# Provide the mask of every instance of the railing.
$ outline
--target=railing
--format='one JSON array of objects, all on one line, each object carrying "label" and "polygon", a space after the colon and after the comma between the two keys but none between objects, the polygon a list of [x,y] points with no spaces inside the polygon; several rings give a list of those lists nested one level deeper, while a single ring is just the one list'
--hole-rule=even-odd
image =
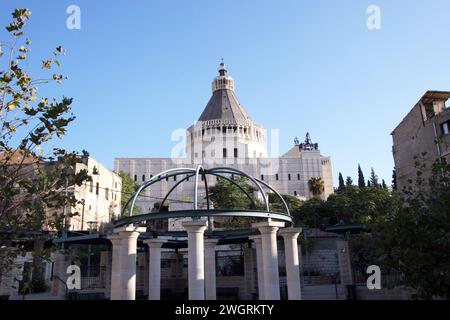
[{"label": "railing", "polygon": [[98,289],[102,289],[106,288],[106,266],[92,266],[90,267],[81,268],[81,290]]}]

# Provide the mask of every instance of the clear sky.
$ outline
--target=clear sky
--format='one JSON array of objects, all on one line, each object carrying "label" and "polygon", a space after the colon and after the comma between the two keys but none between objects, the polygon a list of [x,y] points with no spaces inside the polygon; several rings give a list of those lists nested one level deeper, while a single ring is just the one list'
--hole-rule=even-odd
[{"label": "clear sky", "polygon": [[[74,98],[74,109],[77,119],[60,145],[72,150],[86,149],[96,158],[111,168],[115,157],[154,156],[168,157],[174,144],[170,139],[173,129],[189,127],[199,116],[211,95],[210,81],[216,75],[221,56],[225,59],[230,75],[236,79],[237,96],[253,119],[267,129],[280,129],[280,149],[282,153],[292,147],[295,135],[302,139],[308,130],[313,140],[319,143],[322,154],[331,156],[335,183],[339,172],[356,180],[358,162],[368,178],[371,166],[390,185],[393,165],[391,132],[427,89],[450,90],[450,0],[355,0],[337,1],[313,0],[267,1],[257,0],[197,1],[163,0],[104,1],[58,0],[34,1],[0,0],[0,23],[6,25],[13,7],[28,7],[32,12],[32,18],[26,30],[33,42],[30,68],[37,72],[40,61],[61,43],[68,51],[61,70],[70,78],[61,86],[44,88],[42,93],[58,97],[65,95]],[[81,8],[81,30],[66,29],[67,8],[72,3]],[[369,30],[366,25],[368,5],[378,5],[381,10],[381,30]],[[2,27],[0,38],[4,40],[6,33]]]}]

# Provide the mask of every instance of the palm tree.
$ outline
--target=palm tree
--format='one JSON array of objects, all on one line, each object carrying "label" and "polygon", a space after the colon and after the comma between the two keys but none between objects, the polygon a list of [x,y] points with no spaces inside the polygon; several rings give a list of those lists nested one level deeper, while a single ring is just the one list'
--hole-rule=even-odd
[{"label": "palm tree", "polygon": [[324,191],[324,182],[322,178],[320,177],[313,177],[308,181],[308,185],[310,190],[314,196],[320,196]]}]

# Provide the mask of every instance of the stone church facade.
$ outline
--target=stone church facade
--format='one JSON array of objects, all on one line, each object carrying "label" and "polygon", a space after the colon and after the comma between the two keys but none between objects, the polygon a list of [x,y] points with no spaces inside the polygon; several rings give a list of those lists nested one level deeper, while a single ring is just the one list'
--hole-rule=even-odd
[{"label": "stone church facade", "polygon": [[[139,184],[147,181],[155,175],[165,170],[180,167],[194,168],[199,164],[206,168],[219,167],[232,167],[262,180],[270,185],[281,193],[296,196],[302,199],[310,199],[312,195],[307,182],[312,178],[321,177],[324,182],[324,189],[321,196],[325,200],[333,191],[332,167],[330,157],[321,155],[318,144],[313,143],[308,133],[302,144],[296,137],[293,147],[280,157],[268,157],[266,135],[265,130],[258,124],[253,121],[239,102],[235,93],[235,80],[229,76],[227,68],[222,61],[219,68],[219,75],[212,80],[212,96],[197,122],[186,130],[186,138],[185,157],[169,158],[115,158],[115,172],[122,171],[128,173]],[[173,178],[168,178],[157,184],[156,188],[149,188],[142,197],[138,199],[137,205],[141,208],[141,212],[147,212],[151,211],[155,203],[161,201],[166,193],[172,189],[178,182]],[[194,180],[190,179],[175,187],[169,199],[170,210],[192,209],[192,199],[185,194],[193,194],[194,186]],[[212,186],[217,180],[213,177],[209,177],[208,186]],[[204,189],[200,189],[200,198],[205,196]]]}]

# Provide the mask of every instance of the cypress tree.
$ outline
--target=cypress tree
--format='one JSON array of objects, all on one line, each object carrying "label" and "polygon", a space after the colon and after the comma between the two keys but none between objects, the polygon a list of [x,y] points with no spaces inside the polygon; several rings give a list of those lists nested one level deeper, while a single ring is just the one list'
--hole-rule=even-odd
[{"label": "cypress tree", "polygon": [[358,165],[358,187],[361,188],[365,188],[366,184],[365,186],[365,180],[364,175],[361,169],[360,165]]},{"label": "cypress tree", "polygon": [[351,177],[349,175],[346,179],[346,183],[345,181],[346,187],[349,187],[353,185],[353,181]]},{"label": "cypress tree", "polygon": [[345,185],[343,177],[341,172],[339,172],[339,188],[337,189],[342,190],[345,188]]},{"label": "cypress tree", "polygon": [[374,169],[372,168],[371,168],[370,185],[375,188],[379,188],[378,177],[375,173]]}]

